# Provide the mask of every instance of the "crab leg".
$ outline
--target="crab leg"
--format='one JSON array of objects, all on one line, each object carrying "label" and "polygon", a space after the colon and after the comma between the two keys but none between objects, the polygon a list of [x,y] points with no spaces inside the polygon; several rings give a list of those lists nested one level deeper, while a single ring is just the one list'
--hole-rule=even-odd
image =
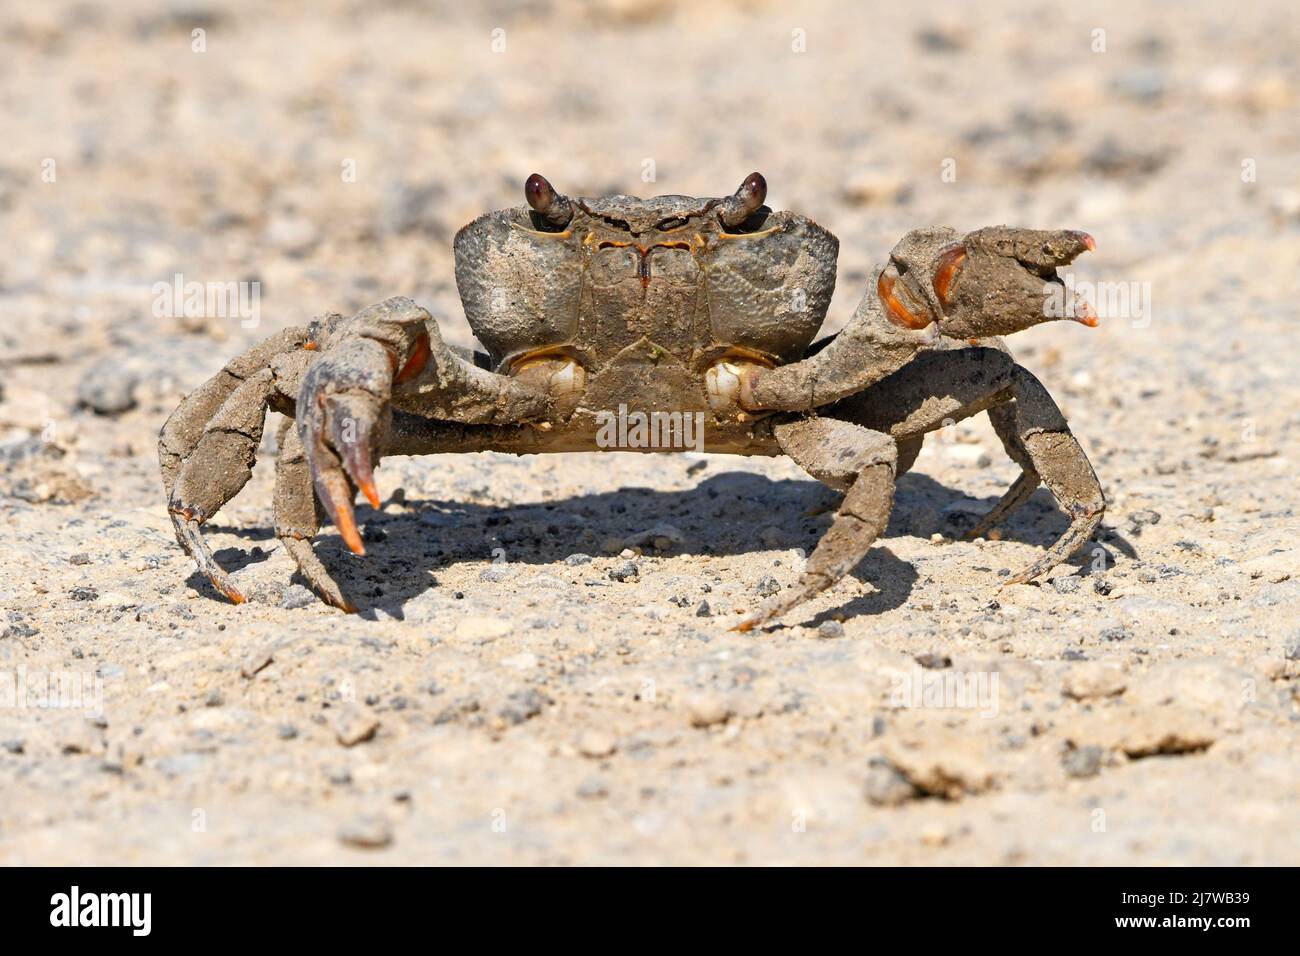
[{"label": "crab leg", "polygon": [[746,371],[750,379],[741,384],[741,405],[752,410],[808,411],[854,394],[883,379],[908,363],[917,352],[935,343],[939,328],[930,323],[918,329],[902,327],[888,320],[877,290],[873,285],[862,299],[848,325],[826,346],[811,357],[793,364],[770,369],[754,366]]},{"label": "crab leg", "polygon": [[[199,569],[219,592],[235,603],[243,603],[244,597],[215,559],[202,534],[201,525],[233,498],[249,480],[263,431],[267,406],[275,404],[283,411],[292,411],[291,396],[312,354],[301,349],[270,355],[270,363],[246,378],[229,392],[205,424],[171,478],[168,508],[179,544],[194,558]],[[160,455],[164,460],[164,481],[168,482],[167,468],[178,447],[188,443],[191,436],[183,431],[169,430],[176,415],[172,415],[160,439]],[[229,367],[197,392],[205,402],[220,390],[210,387],[230,377]],[[286,336],[288,343],[306,343],[306,337]],[[203,402],[196,402],[192,409],[199,410]]]},{"label": "crab leg", "polygon": [[988,417],[1006,452],[1022,469],[1021,474],[995,505],[964,537],[968,540],[986,536],[989,531],[1005,520],[1030,498],[1042,482],[1029,453],[1017,431],[1015,404],[1009,403],[989,407]]},{"label": "crab leg", "polygon": [[1045,483],[1072,522],[1062,537],[1031,565],[1005,583],[1023,583],[1039,576],[1067,559],[1088,540],[1104,515],[1105,499],[1096,475],[1054,400],[1038,380],[1007,353],[996,348],[972,347],[933,351],[918,357],[908,369],[867,391],[832,407],[829,413],[888,433],[901,443],[988,409],[1009,453],[1025,470],[1021,477],[976,528],[986,530],[1029,497],[1039,481]]},{"label": "crab leg", "polygon": [[285,420],[278,434],[280,451],[277,463],[274,499],[274,521],[276,534],[308,583],[326,602],[347,612],[354,612],[355,608],[342,592],[311,546],[311,541],[319,528],[321,509],[313,494],[311,477],[299,435],[291,420]]},{"label": "crab leg", "polygon": [[256,450],[261,440],[267,403],[274,386],[274,377],[270,369],[263,369],[246,380],[233,391],[204,429],[194,452],[180,469],[169,503],[169,512],[178,538],[216,589],[235,603],[243,603],[244,597],[216,561],[200,530],[200,525],[239,492],[251,476]]},{"label": "crab leg", "polygon": [[209,422],[235,390],[253,374],[265,368],[276,355],[302,348],[308,343],[309,331],[302,328],[291,328],[269,338],[232,360],[211,379],[187,395],[166,421],[159,435],[158,451],[166,495],[170,498],[173,486],[185,460],[195,451]]},{"label": "crab leg", "polygon": [[814,595],[832,586],[860,562],[887,524],[892,505],[897,455],[894,441],[889,436],[846,421],[829,418],[809,418],[774,426],[774,434],[783,452],[820,481],[847,491],[832,523],[808,559],[806,567],[795,587],[783,594],[774,595],[735,629],[745,632],[787,612]]}]

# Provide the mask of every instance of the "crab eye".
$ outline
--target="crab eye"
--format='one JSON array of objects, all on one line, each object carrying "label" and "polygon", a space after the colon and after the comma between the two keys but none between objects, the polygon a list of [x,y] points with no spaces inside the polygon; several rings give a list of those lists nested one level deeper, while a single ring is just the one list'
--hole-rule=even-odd
[{"label": "crab eye", "polygon": [[735,230],[762,207],[767,193],[767,185],[764,177],[757,171],[747,177],[733,195],[722,200],[718,206],[719,219],[726,228]]},{"label": "crab eye", "polygon": [[562,230],[567,226],[573,215],[573,204],[568,198],[558,193],[544,177],[537,173],[533,173],[526,179],[524,190],[526,199],[530,207],[550,226],[557,230]]}]

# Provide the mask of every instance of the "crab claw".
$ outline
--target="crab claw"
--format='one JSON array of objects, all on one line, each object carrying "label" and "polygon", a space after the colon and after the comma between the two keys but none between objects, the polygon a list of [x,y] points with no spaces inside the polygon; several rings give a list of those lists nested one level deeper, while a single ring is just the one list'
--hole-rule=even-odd
[{"label": "crab claw", "polygon": [[335,450],[347,475],[376,510],[380,507],[380,499],[374,483],[370,454],[373,426],[377,419],[372,401],[360,396],[329,396],[325,399],[327,428],[332,446]]},{"label": "crab claw", "polygon": [[317,496],[348,548],[356,554],[363,555],[365,550],[356,522],[352,501],[356,488],[362,492],[373,507],[379,508],[381,503],[373,478],[372,456],[384,423],[381,403],[373,396],[355,388],[338,392],[332,390],[341,379],[326,361],[312,367],[304,379],[300,400],[299,435]]},{"label": "crab claw", "polygon": [[971,232],[938,252],[930,264],[933,292],[942,310],[941,331],[946,337],[969,339],[1011,334],[1054,319],[1070,319],[1091,327],[1097,326],[1097,314],[1057,275],[1057,268],[1071,263],[1084,252],[1095,250],[1095,240],[1088,233],[1075,230],[1032,230],[998,226]]}]

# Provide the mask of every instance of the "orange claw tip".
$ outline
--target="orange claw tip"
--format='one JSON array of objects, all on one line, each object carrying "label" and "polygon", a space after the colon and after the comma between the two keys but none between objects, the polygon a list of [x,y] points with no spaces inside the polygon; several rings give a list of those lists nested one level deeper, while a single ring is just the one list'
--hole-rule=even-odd
[{"label": "orange claw tip", "polygon": [[353,553],[359,556],[364,556],[366,552],[362,540],[354,523],[353,524],[350,514],[341,525],[335,524],[344,542]]},{"label": "orange claw tip", "polygon": [[354,554],[364,556],[365,548],[355,523],[355,518],[349,501],[345,498],[341,498],[336,504],[335,512],[332,516],[335,526],[344,542]]},{"label": "orange claw tip", "polygon": [[372,481],[359,482],[359,488],[374,509],[379,510],[381,507],[381,501],[376,487]]}]

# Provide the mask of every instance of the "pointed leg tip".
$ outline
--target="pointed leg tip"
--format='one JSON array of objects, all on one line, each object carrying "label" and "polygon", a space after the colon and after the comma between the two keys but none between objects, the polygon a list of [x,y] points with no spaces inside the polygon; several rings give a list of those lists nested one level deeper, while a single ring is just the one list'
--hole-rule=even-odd
[{"label": "pointed leg tip", "polygon": [[211,585],[222,595],[234,605],[242,604],[247,602],[247,598],[244,594],[233,582],[225,571],[213,561],[211,566],[201,568]]}]

